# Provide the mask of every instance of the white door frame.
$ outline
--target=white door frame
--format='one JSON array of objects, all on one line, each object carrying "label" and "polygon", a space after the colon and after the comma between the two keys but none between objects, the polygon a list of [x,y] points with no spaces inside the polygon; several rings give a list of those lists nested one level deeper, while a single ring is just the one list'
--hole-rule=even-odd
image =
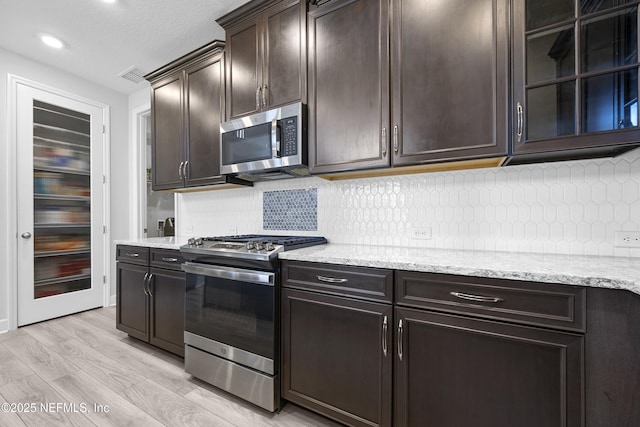
[{"label": "white door frame", "polygon": [[132,171],[132,181],[130,197],[130,205],[132,208],[132,215],[133,220],[130,221],[130,237],[134,238],[143,238],[146,219],[146,159],[146,135],[145,116],[150,115],[150,104],[148,103],[136,108],[132,110],[130,119],[131,127],[131,136],[130,141],[135,141],[130,146],[130,171]]},{"label": "white door frame", "polygon": [[110,176],[110,106],[46,85],[9,73],[7,78],[8,142],[8,169],[7,174],[13,185],[8,185],[7,216],[8,221],[6,249],[8,270],[7,275],[9,279],[8,290],[8,310],[9,330],[17,329],[18,286],[17,257],[17,245],[18,233],[16,209],[9,208],[17,206],[17,179],[15,179],[17,171],[17,91],[18,85],[22,85],[79,101],[96,107],[102,110],[105,129],[103,136],[103,169],[105,177],[103,203],[103,214],[106,230],[104,234],[103,249],[105,284],[103,288],[103,307],[109,306],[110,300],[109,260],[111,259],[110,230],[107,226],[110,222]]}]

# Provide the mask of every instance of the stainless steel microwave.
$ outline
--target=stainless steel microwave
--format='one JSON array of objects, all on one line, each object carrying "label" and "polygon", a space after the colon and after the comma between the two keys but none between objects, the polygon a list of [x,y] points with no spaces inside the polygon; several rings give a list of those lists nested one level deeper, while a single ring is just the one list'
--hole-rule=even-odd
[{"label": "stainless steel microwave", "polygon": [[221,173],[234,176],[249,181],[256,181],[309,175],[306,159],[304,111],[304,105],[300,103],[295,103],[225,122],[220,125],[220,149]]}]

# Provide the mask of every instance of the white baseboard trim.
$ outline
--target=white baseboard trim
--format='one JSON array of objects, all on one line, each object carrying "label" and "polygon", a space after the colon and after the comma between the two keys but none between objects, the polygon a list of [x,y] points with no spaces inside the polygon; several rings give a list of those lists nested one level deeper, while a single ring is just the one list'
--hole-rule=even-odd
[{"label": "white baseboard trim", "polygon": [[110,306],[115,306],[116,304],[116,295],[112,295],[110,299]]},{"label": "white baseboard trim", "polygon": [[9,323],[8,319],[0,319],[0,334],[4,333],[9,331]]}]

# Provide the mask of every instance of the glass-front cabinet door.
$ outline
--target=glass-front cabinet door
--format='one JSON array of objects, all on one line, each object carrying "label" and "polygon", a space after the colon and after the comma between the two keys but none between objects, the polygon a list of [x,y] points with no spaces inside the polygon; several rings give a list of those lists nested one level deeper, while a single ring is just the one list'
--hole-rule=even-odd
[{"label": "glass-front cabinet door", "polygon": [[514,119],[514,154],[624,144],[640,140],[638,112],[638,1],[618,0],[517,0],[514,6],[514,47],[513,56],[514,88]]}]

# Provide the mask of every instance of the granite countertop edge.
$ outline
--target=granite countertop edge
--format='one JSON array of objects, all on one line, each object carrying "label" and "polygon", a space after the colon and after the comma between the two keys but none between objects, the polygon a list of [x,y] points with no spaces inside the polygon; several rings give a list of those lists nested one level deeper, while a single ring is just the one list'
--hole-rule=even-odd
[{"label": "granite countertop edge", "polygon": [[280,259],[413,271],[526,281],[626,290],[640,295],[640,258],[624,257],[610,257],[552,254],[436,249],[339,244],[328,244],[280,253]]},{"label": "granite countertop edge", "polygon": [[[626,290],[640,295],[640,258],[510,252],[401,247],[368,245],[330,243],[279,253],[279,259],[355,266],[492,278]],[[114,245],[125,245],[177,250],[186,243],[189,237],[173,236],[166,237],[114,240]]]},{"label": "granite countertop edge", "polygon": [[116,240],[112,241],[114,245],[124,245],[145,247],[163,249],[172,249],[179,250],[180,246],[186,244],[189,237],[171,236],[165,237],[141,238],[136,238]]}]

